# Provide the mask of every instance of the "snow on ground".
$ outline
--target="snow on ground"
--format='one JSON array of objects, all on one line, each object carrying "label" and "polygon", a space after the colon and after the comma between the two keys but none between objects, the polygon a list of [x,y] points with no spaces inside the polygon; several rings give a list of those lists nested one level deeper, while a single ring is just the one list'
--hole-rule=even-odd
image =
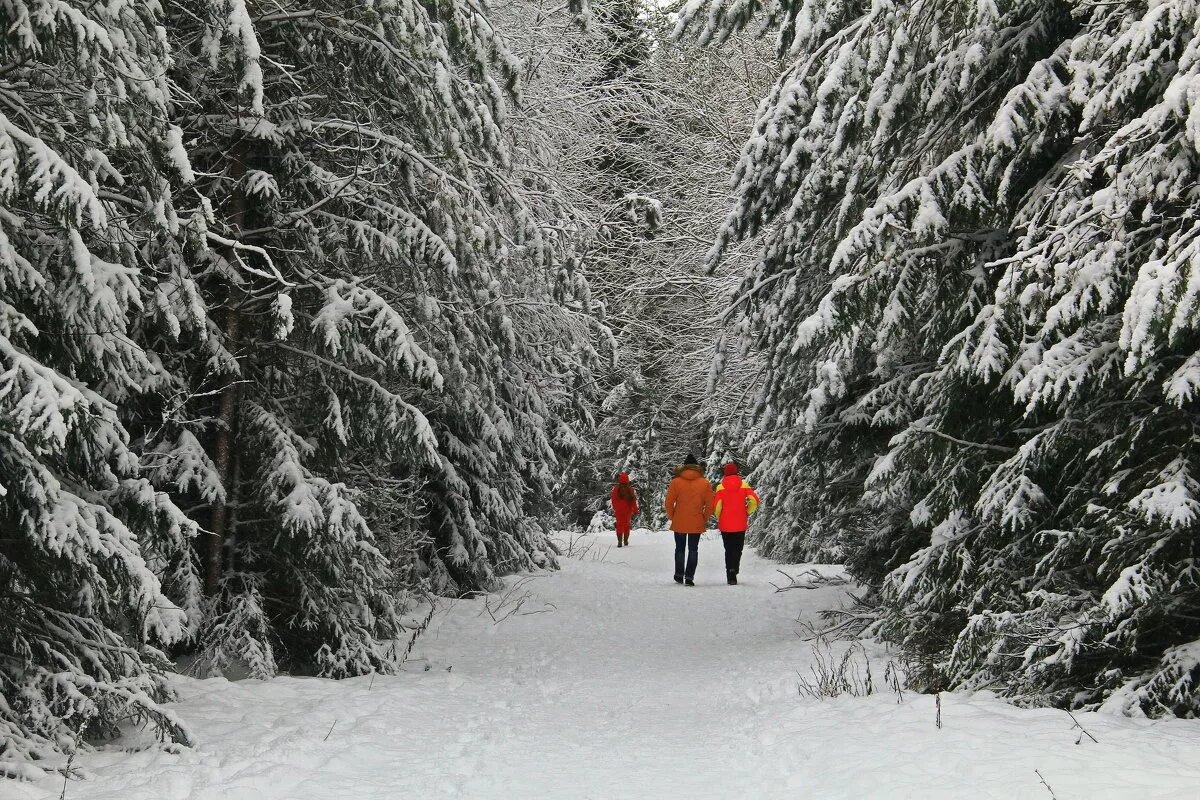
[{"label": "snow on ground", "polygon": [[[670,534],[635,531],[629,549],[608,548],[610,536],[580,540],[593,547],[580,559],[565,559],[562,571],[530,577],[508,594],[456,602],[434,619],[403,675],[340,681],[285,677],[266,682],[180,679],[177,711],[191,724],[200,745],[183,753],[102,751],[79,759],[91,779],[67,785],[68,800],[393,800],[397,798],[703,799],[708,798],[1038,798],[1200,798],[1200,722],[1178,720],[1145,721],[1094,714],[1075,715],[1099,743],[1082,736],[1064,711],[1018,709],[987,695],[942,695],[942,729],[935,726],[935,698],[911,693],[814,700],[797,692],[798,673],[808,674],[813,651],[797,637],[798,619],[816,622],[818,612],[843,602],[845,586],[774,592],[777,565],[747,553],[740,586],[725,586],[720,543],[713,535],[702,542],[696,588],[672,583]],[[52,800],[64,787],[60,779],[30,784],[0,782],[4,800]]]}]

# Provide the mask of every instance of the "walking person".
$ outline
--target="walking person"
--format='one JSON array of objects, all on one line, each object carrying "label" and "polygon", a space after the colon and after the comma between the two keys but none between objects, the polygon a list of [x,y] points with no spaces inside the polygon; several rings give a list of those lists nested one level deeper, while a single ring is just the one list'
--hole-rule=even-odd
[{"label": "walking person", "polygon": [[675,536],[675,563],[674,580],[687,586],[694,586],[694,577],[697,565],[699,539],[706,529],[715,507],[714,492],[695,456],[689,453],[684,464],[677,468],[676,475],[669,485],[665,503],[665,511]]},{"label": "walking person", "polygon": [[760,504],[760,498],[751,486],[740,476],[737,464],[728,462],[723,468],[724,476],[715,495],[715,511],[724,546],[727,581],[728,585],[736,585],[750,515],[756,511]]},{"label": "walking person", "polygon": [[618,541],[618,548],[629,545],[632,517],[636,515],[639,511],[635,489],[630,482],[629,473],[622,472],[618,476],[617,484],[613,487],[610,500],[615,519],[615,528]]}]

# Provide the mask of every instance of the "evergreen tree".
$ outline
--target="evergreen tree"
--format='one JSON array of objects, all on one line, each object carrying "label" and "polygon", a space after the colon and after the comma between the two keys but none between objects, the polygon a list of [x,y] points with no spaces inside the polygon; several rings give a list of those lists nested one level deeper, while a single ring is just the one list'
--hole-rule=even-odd
[{"label": "evergreen tree", "polygon": [[[642,492],[643,525],[661,522],[661,496],[676,464],[688,450],[703,454],[712,418],[725,422],[729,403],[709,403],[705,385],[730,280],[701,274],[703,254],[729,194],[724,171],[736,158],[739,139],[748,129],[759,94],[771,75],[769,50],[745,36],[719,50],[702,51],[670,42],[666,25],[667,12],[625,2],[593,3],[587,29],[572,28],[570,13],[535,2],[517,2],[501,7],[501,28],[527,66],[528,127],[549,157],[543,171],[572,203],[576,215],[563,224],[576,236],[575,255],[589,279],[590,299],[615,339],[614,361],[594,374],[603,395],[589,452],[572,465],[565,482],[570,523],[584,525],[606,502],[616,471],[631,471]],[[739,397],[745,361],[737,358],[722,387],[730,398]],[[742,251],[729,262],[735,270]]]},{"label": "evergreen tree", "polygon": [[[197,598],[195,564],[189,553],[196,526],[149,482],[120,411],[173,384],[159,356],[137,344],[152,330],[168,338],[205,322],[203,313],[173,321],[167,295],[187,291],[174,282],[188,241],[171,190],[191,174],[178,129],[168,123],[167,51],[157,4],[72,4],[47,0],[15,0],[3,6],[0,42],[0,420],[0,774],[35,778],[42,773],[32,763],[88,737],[108,737],[125,718],[145,719],[176,740],[188,739],[179,721],[157,704],[171,695],[163,676],[161,648],[189,635],[185,601]],[[168,578],[184,609],[165,598],[160,578]]]},{"label": "evergreen tree", "polygon": [[[173,75],[185,92],[175,112],[191,145],[211,244],[194,276],[217,320],[179,356],[177,369],[192,376],[196,392],[185,425],[163,430],[152,445],[178,464],[201,465],[215,490],[207,497],[181,476],[163,476],[209,507],[206,579],[212,609],[202,636],[204,663],[218,670],[236,658],[264,677],[281,664],[334,677],[395,669],[404,588],[391,566],[406,561],[410,579],[443,594],[490,588],[502,573],[554,564],[554,555],[533,515],[550,502],[559,455],[577,448],[576,410],[565,397],[543,389],[544,378],[584,377],[592,359],[589,327],[574,322],[553,282],[561,251],[541,227],[542,210],[515,182],[502,124],[518,88],[518,65],[474,4],[281,4],[256,16],[239,0],[208,7],[179,7],[170,27],[179,53]],[[359,507],[364,503],[401,512],[370,523]]]},{"label": "evergreen tree", "polygon": [[[765,23],[779,28],[778,50],[792,61],[765,100],[736,172],[738,198],[714,254],[737,237],[766,229],[762,258],[744,279],[739,305],[771,368],[758,406],[755,457],[768,502],[764,542],[773,554],[838,553],[878,589],[883,612],[876,630],[914,656],[917,682],[930,688],[993,685],[1060,704],[1193,714],[1200,709],[1196,559],[1196,456],[1191,425],[1196,347],[1193,259],[1197,142],[1188,87],[1200,69],[1196,4],[841,2],[785,0],[764,7]],[[709,40],[750,23],[759,5],[694,0],[682,17]]]},{"label": "evergreen tree", "polygon": [[593,397],[611,392],[636,366],[619,340],[627,326],[626,305],[634,294],[640,266],[637,248],[660,224],[660,204],[645,195],[648,149],[643,140],[648,104],[640,70],[649,46],[637,2],[594,3],[581,14],[561,6],[519,0],[496,6],[498,26],[524,65],[523,80],[527,101],[515,110],[515,126],[522,139],[513,146],[529,182],[560,200],[557,209],[543,216],[554,221],[555,237],[570,255],[561,264],[557,289],[572,298],[568,303],[603,327],[598,331],[607,341],[607,364],[593,363],[585,380],[574,383],[589,435],[580,445],[561,478],[558,495],[565,517],[560,524],[586,524],[605,499],[616,469],[627,460],[618,448],[622,424],[611,420],[612,403],[597,405]]},{"label": "evergreen tree", "polygon": [[597,334],[584,280],[557,223],[569,204],[533,177],[544,164],[505,140],[506,115],[519,95],[519,67],[476,4],[277,4],[268,10],[237,0],[170,5],[19,2],[5,6],[0,113],[0,592],[0,752],[8,772],[34,776],[28,760],[114,730],[121,719],[148,719],[177,741],[188,734],[158,703],[169,696],[164,653],[198,647],[201,668],[218,671],[237,663],[262,678],[282,667],[335,677],[396,669],[407,590],[457,593],[493,587],[504,573],[555,564],[540,517],[552,508],[565,460],[584,448]]}]

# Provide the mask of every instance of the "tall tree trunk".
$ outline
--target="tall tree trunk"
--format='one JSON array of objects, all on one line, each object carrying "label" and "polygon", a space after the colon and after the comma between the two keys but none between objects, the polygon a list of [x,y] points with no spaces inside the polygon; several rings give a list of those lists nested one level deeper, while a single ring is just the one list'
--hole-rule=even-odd
[{"label": "tall tree trunk", "polygon": [[[231,479],[233,475],[235,426],[237,418],[240,376],[234,373],[220,394],[215,436],[213,446],[213,458],[221,483],[225,490],[225,500],[212,504],[209,536],[204,554],[204,585],[206,594],[212,596],[218,591],[224,567],[224,546],[230,531],[235,497],[235,488]],[[229,176],[234,182],[231,197],[231,206],[228,220],[231,230],[231,239],[237,241],[244,227],[247,210],[247,201],[243,181],[246,170],[246,143],[240,139],[232,146]],[[236,298],[232,290],[225,311],[223,330],[226,350],[236,358],[241,320]],[[232,264],[239,257],[231,246],[225,254]]]},{"label": "tall tree trunk", "polygon": [[[217,592],[222,574],[224,545],[229,529],[234,488],[231,484],[234,442],[234,427],[237,411],[238,382],[236,374],[220,394],[217,420],[218,424],[213,445],[213,457],[225,494],[225,500],[212,504],[210,528],[205,555],[205,593],[211,596]],[[233,307],[227,308],[224,329],[227,348],[236,341],[240,320],[240,312]]]}]

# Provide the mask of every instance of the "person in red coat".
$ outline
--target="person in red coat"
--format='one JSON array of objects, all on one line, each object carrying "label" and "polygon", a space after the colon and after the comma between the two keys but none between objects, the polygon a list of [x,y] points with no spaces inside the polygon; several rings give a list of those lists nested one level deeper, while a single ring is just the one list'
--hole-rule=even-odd
[{"label": "person in red coat", "polygon": [[632,519],[639,511],[636,494],[630,481],[628,473],[623,472],[618,475],[618,482],[613,488],[611,494],[611,502],[616,522],[615,527],[618,540],[618,547],[628,546]]},{"label": "person in red coat", "polygon": [[759,496],[738,473],[738,466],[732,462],[724,465],[724,476],[715,495],[715,511],[725,550],[725,557],[728,585],[736,585],[749,517],[760,505]]}]

